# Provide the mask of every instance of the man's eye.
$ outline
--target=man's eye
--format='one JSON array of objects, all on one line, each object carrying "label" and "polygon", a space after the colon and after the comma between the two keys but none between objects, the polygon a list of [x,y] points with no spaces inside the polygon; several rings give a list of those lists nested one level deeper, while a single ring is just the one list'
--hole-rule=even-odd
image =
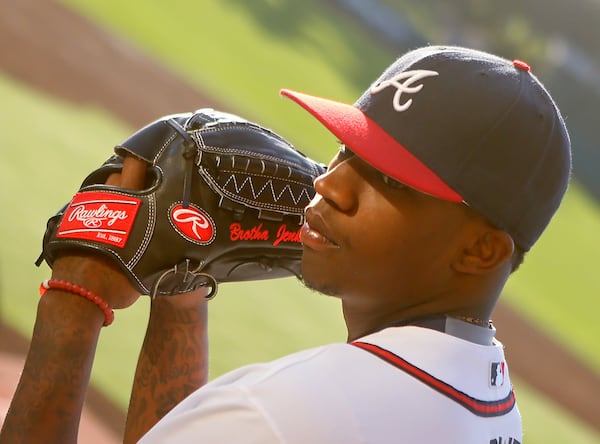
[{"label": "man's eye", "polygon": [[382,179],[385,184],[390,187],[396,189],[400,189],[407,188],[407,186],[401,182],[398,181],[384,174],[381,175]]}]

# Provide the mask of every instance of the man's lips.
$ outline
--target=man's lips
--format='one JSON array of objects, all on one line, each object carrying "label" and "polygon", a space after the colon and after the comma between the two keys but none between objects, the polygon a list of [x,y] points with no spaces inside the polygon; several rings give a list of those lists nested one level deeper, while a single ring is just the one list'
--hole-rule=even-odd
[{"label": "man's lips", "polygon": [[321,217],[313,212],[306,211],[306,220],[300,232],[300,240],[304,246],[311,249],[320,251],[330,249],[338,249],[339,245],[329,236],[326,226]]}]

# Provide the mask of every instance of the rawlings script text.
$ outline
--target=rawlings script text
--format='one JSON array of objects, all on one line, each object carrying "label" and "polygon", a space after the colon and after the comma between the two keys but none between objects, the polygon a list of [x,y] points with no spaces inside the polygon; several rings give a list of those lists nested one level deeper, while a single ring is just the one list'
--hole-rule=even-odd
[{"label": "rawlings script text", "polygon": [[131,232],[142,200],[131,196],[119,196],[111,193],[99,191],[85,191],[76,194],[60,223],[56,236],[60,238],[66,238],[92,241],[115,246],[123,249]]},{"label": "rawlings script text", "polygon": [[127,219],[128,216],[127,211],[121,210],[112,210],[103,203],[100,207],[93,209],[88,209],[83,205],[75,207],[67,219],[71,222],[74,220],[80,221],[85,226],[89,228],[98,228],[102,226],[103,222],[108,221],[106,225],[110,226],[114,225],[116,221]]}]

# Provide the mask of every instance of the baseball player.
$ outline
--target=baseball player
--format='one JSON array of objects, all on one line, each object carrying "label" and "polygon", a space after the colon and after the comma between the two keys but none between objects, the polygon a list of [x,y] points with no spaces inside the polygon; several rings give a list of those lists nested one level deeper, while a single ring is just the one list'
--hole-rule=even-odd
[{"label": "baseball player", "polygon": [[[306,286],[341,300],[349,341],[304,351],[267,363],[247,366],[206,383],[206,298],[228,273],[218,273],[214,279],[178,267],[157,278],[150,267],[119,263],[120,247],[101,248],[73,236],[64,248],[64,221],[45,238],[45,258],[53,267],[53,284],[41,300],[29,357],[3,431],[2,442],[29,441],[42,435],[44,442],[73,442],[99,330],[110,320],[110,308],[123,308],[133,303],[142,291],[153,295],[150,319],[135,378],[124,442],[159,443],[223,442],[290,443],[522,443],[521,421],[503,350],[490,319],[501,290],[550,221],[567,189],[571,166],[569,137],[558,108],[527,65],[466,48],[430,46],[406,53],[387,68],[353,105],[282,89],[282,93],[313,115],[342,142],[326,172],[318,175],[299,235],[303,248],[300,273]],[[132,148],[105,177],[111,190],[127,197],[143,194],[149,187],[147,163],[161,162]],[[186,124],[183,132],[205,147],[206,137]],[[79,199],[61,215],[63,220],[72,216]],[[168,208],[178,199],[161,195]],[[225,229],[212,214],[218,231]],[[178,137],[169,131],[167,141]],[[151,146],[155,137],[144,137]]]}]

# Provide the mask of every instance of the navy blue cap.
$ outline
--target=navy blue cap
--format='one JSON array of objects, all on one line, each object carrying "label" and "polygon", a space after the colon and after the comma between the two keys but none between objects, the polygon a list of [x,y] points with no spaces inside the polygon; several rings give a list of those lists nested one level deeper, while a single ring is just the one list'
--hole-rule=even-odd
[{"label": "navy blue cap", "polygon": [[525,62],[507,60],[485,52],[459,47],[429,46],[406,53],[387,68],[353,105],[282,89],[282,95],[291,98],[312,114],[356,154],[387,175],[418,190],[444,200],[466,203],[486,217],[491,223],[510,234],[518,246],[526,251],[536,242],[558,208],[567,188],[571,172],[571,153],[569,136],[562,116],[550,95]]}]

